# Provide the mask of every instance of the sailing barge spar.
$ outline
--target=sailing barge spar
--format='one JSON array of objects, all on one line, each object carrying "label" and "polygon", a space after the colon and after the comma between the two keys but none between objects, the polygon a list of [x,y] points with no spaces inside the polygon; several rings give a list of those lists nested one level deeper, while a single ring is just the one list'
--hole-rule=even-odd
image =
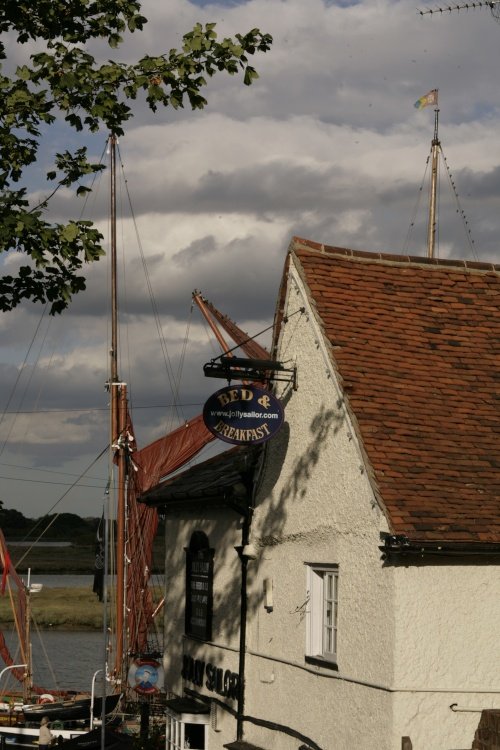
[{"label": "sailing barge spar", "polygon": [[[108,665],[108,630],[104,606],[103,648],[104,672],[116,691],[105,699],[95,698],[92,719],[100,716],[103,728],[107,715],[118,703],[123,695],[143,702],[163,690],[161,655],[156,644],[150,641],[151,626],[160,609],[153,601],[149,584],[152,561],[153,542],[158,526],[157,509],[137,502],[137,498],[161,480],[193,459],[215,436],[205,427],[201,413],[163,437],[139,450],[135,448],[132,421],[128,409],[127,386],[118,375],[118,304],[116,206],[116,136],[110,135],[109,142],[111,182],[110,191],[111,336],[108,389],[110,394],[110,463],[114,468],[114,499],[110,496],[104,535],[105,562],[103,600],[107,601],[109,527],[113,516],[112,500],[116,501],[116,583],[114,615],[115,640],[111,647],[115,662]],[[0,655],[11,672],[23,685],[23,714],[30,714],[36,728],[11,728],[30,743],[36,735],[40,719],[45,715],[58,720],[86,721],[89,717],[92,697],[65,700],[70,696],[34,686],[32,676],[29,627],[29,604],[30,586],[26,587],[11,563],[3,535],[0,530],[0,560],[3,570],[2,588],[8,583],[21,649],[22,664],[16,665],[9,653],[3,635],[0,631]],[[249,357],[268,360],[269,353],[203,297],[200,292],[194,291],[193,299],[211,328],[224,354],[232,357],[232,351],[220,332],[218,326],[224,329],[236,344]],[[63,738],[87,733],[88,729],[73,727],[69,730],[58,728],[57,733]],[[145,671],[156,678],[148,684],[141,678]],[[51,699],[50,704],[38,702],[41,695]]]},{"label": "sailing barge spar", "polygon": [[[118,307],[116,233],[116,137],[110,136],[111,169],[111,302],[112,336],[110,358],[111,443],[116,466],[117,520],[117,572],[116,612],[117,624],[114,670],[111,675],[120,691],[144,698],[163,688],[161,657],[157,644],[150,639],[151,627],[160,609],[159,605],[155,606],[149,585],[152,566],[153,541],[158,527],[157,509],[138,502],[137,498],[161,480],[193,459],[215,437],[204,425],[202,414],[189,420],[171,432],[141,449],[136,449],[127,399],[127,386],[118,376]],[[236,344],[250,357],[268,359],[269,353],[206,300],[195,290],[193,299],[209,324],[224,354],[231,356],[231,350],[219,331],[218,326],[224,329]],[[154,675],[154,688],[145,687],[142,677],[145,670]]]}]

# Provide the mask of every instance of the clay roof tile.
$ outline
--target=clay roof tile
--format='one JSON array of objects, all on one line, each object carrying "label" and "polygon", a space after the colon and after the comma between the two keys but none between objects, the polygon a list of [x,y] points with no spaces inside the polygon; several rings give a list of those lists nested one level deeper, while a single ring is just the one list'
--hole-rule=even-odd
[{"label": "clay roof tile", "polygon": [[442,260],[363,252],[328,246],[295,237],[290,245],[291,256],[302,274],[325,337],[359,433],[376,486],[394,532],[414,539],[468,542],[500,542],[500,459],[498,454],[500,422],[500,266],[467,261]]}]

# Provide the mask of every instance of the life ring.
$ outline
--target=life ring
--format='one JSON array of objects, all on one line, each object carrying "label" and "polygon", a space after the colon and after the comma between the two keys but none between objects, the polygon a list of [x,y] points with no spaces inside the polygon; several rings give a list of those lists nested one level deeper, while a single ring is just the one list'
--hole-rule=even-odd
[{"label": "life ring", "polygon": [[50,694],[41,694],[39,698],[39,704],[44,705],[42,704],[53,703],[54,701],[54,696]]}]

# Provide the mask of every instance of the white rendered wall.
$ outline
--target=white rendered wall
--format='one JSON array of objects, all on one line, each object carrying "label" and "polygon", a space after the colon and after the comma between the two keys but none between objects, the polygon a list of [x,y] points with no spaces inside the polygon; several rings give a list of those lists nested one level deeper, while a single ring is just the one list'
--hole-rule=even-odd
[{"label": "white rendered wall", "polygon": [[500,707],[500,678],[498,668],[500,661],[500,577],[497,566],[468,564],[456,565],[449,564],[428,564],[397,568],[396,621],[395,710],[395,737],[402,731],[412,738],[413,750],[452,750],[471,747],[482,709]]},{"label": "white rendered wall", "polygon": [[[375,498],[355,431],[346,413],[324,340],[305,299],[300,279],[292,267],[284,328],[277,359],[297,363],[299,390],[280,384],[287,424],[267,445],[252,527],[252,540],[258,547],[258,558],[249,563],[249,580],[245,714],[257,721],[284,725],[290,733],[246,721],[245,740],[268,750],[297,750],[303,741],[291,735],[294,731],[313,741],[322,750],[401,750],[401,737],[410,736],[414,750],[462,750],[471,746],[482,708],[500,707],[497,671],[499,659],[500,587],[497,567],[447,564],[417,565],[412,558],[407,566],[383,565],[379,548],[381,532],[388,532],[386,519]],[[233,548],[241,543],[241,523],[226,511],[166,520],[166,550],[165,671],[167,688],[181,695],[185,685],[179,675],[182,651],[209,662],[215,660],[237,672],[239,639],[239,559]],[[339,564],[339,623],[338,672],[306,663],[306,562]],[[193,531],[204,530],[216,552],[214,571],[214,643],[205,644],[184,638],[185,548]],[[235,718],[218,710],[217,731],[210,731],[209,750],[222,750],[223,745],[235,739]],[[264,607],[264,579],[273,583],[272,609]],[[451,711],[449,705],[478,711]],[[305,305],[306,313],[292,314]]]},{"label": "white rendered wall", "polygon": [[[450,560],[424,566],[413,558],[407,566],[382,565],[379,532],[388,530],[383,513],[377,505],[365,472],[365,463],[340,399],[335,374],[330,368],[323,341],[302,292],[302,284],[292,271],[284,331],[277,359],[297,361],[299,392],[285,391],[287,429],[269,443],[253,527],[254,539],[262,545],[260,558],[255,565],[252,593],[256,615],[249,629],[247,713],[296,728],[326,750],[341,748],[400,750],[402,736],[410,736],[414,750],[460,750],[471,746],[482,708],[500,707],[500,686],[497,671],[500,654],[500,577],[496,566],[470,564],[458,565]],[[313,676],[304,662],[305,634],[305,562],[338,563],[340,571],[339,598],[339,676]],[[281,750],[295,750],[297,741],[283,734],[253,727],[248,730],[248,740]],[[263,579],[273,580],[273,611],[266,611],[263,600]],[[292,314],[305,304],[306,314]]]},{"label": "white rendered wall", "polygon": [[[236,710],[236,701],[226,699],[203,687],[199,687],[181,677],[183,656],[186,655],[232,672],[238,673],[241,573],[240,560],[234,546],[241,545],[241,522],[237,514],[223,510],[197,514],[167,515],[165,526],[166,555],[165,564],[165,604],[164,617],[165,647],[163,663],[165,674],[165,689],[181,697],[187,689],[223,702]],[[191,536],[194,531],[202,531],[208,536],[210,547],[215,548],[214,565],[214,582],[213,633],[212,642],[207,643],[185,636],[185,586],[186,552]],[[209,750],[222,750],[222,744],[236,740],[236,721],[230,714],[222,710],[217,710],[216,731],[210,731]]]},{"label": "white rendered wall", "polygon": [[[295,392],[285,385],[283,395],[287,425],[268,445],[251,537],[259,545],[260,557],[254,564],[250,598],[255,615],[249,622],[246,714],[282,724],[312,740],[323,750],[355,748],[368,750],[390,748],[392,737],[392,701],[394,626],[393,572],[381,570],[380,531],[388,531],[385,517],[374,498],[356,438],[336,384],[320,331],[316,329],[311,312],[293,314],[307,303],[299,283],[291,282],[284,330],[277,358],[284,362],[296,361],[300,388]],[[306,663],[306,562],[339,564],[339,619],[338,672]],[[247,741],[272,750],[295,750],[301,743],[286,733],[248,725]],[[273,581],[273,612],[266,611],[263,599],[263,580],[267,577]]]}]

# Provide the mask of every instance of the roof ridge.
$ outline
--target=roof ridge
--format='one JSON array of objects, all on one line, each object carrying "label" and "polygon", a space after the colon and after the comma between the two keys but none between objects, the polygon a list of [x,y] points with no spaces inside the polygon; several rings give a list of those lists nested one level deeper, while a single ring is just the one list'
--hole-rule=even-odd
[{"label": "roof ridge", "polygon": [[303,250],[329,256],[340,256],[362,261],[376,261],[386,264],[399,265],[417,265],[437,268],[441,267],[449,269],[472,270],[500,273],[500,264],[462,259],[448,259],[430,258],[423,256],[402,255],[391,253],[371,252],[331,246],[296,236],[293,236],[290,246],[292,251]]}]

